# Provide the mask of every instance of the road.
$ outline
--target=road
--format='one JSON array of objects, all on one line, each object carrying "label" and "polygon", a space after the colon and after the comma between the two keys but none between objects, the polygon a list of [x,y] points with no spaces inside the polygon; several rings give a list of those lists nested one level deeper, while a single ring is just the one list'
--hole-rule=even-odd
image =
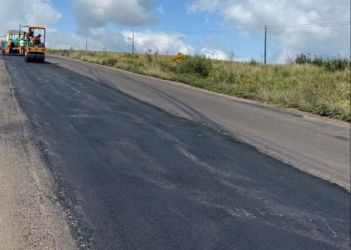
[{"label": "road", "polygon": [[[40,149],[42,158],[55,179],[55,191],[72,227],[72,233],[80,248],[105,249],[349,249],[350,237],[350,194],[342,188],[308,174],[260,152],[256,148],[198,122],[176,116],[122,92],[111,85],[112,80],[116,85],[136,81],[141,78],[121,72],[112,73],[102,67],[96,76],[97,69],[75,62],[73,67],[70,60],[50,58],[47,64],[25,64],[20,57],[5,57],[5,64],[13,80],[16,98],[31,123],[33,143]],[[188,113],[206,118],[194,109]],[[247,105],[248,116],[256,116],[248,111],[255,105]],[[290,114],[280,113],[289,120]],[[142,79],[147,82],[154,81],[149,78]],[[114,81],[108,74],[115,74]],[[79,74],[79,68],[87,68]],[[101,77],[109,77],[108,81]]]},{"label": "road", "polygon": [[70,226],[65,222],[65,216],[62,210],[55,201],[54,182],[51,177],[51,173],[46,166],[40,159],[40,155],[36,147],[30,143],[27,119],[19,107],[13,92],[13,87],[11,83],[10,78],[6,71],[2,58],[0,56],[0,250],[11,250],[48,249],[53,250],[70,249],[74,249],[76,244],[71,234]]},{"label": "road", "polygon": [[287,112],[283,110],[240,100],[234,98],[197,89],[184,85],[162,81],[152,78],[148,78],[87,63],[79,63],[59,57],[51,57],[51,62],[75,72],[89,77],[99,82],[103,82],[108,85],[136,98],[161,108],[176,115],[197,121],[219,130],[228,132],[236,138],[255,146],[261,151],[305,171],[330,181],[350,190],[350,124],[341,122],[327,122],[314,119],[301,113]]}]

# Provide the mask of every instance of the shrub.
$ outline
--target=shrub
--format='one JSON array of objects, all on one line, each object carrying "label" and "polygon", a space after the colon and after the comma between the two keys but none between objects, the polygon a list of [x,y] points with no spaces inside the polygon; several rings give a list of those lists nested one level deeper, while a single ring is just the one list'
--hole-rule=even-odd
[{"label": "shrub", "polygon": [[207,78],[209,75],[212,69],[212,61],[202,56],[196,55],[196,56],[189,57],[191,56],[186,57],[186,59],[178,64],[178,72],[184,74],[193,74],[199,77],[203,78]]},{"label": "shrub", "polygon": [[151,55],[150,54],[146,54],[146,59],[149,64],[153,62],[153,59]]},{"label": "shrub", "polygon": [[311,59],[309,55],[301,54],[299,56],[298,54],[295,60],[296,63],[299,64],[304,64],[311,63]]},{"label": "shrub", "polygon": [[138,59],[139,57],[139,55],[138,54],[126,53],[125,54],[125,55],[127,58]]},{"label": "shrub", "polygon": [[312,113],[322,116],[335,118],[345,120],[345,121],[349,121],[350,119],[350,117],[346,114],[339,108],[331,108],[324,104],[318,104],[314,106],[313,105],[311,112],[312,110]]},{"label": "shrub", "polygon": [[319,56],[315,56],[312,61],[312,64],[319,67],[323,67],[325,64],[325,59],[324,61],[323,57]]},{"label": "shrub", "polygon": [[169,72],[176,73],[177,71],[177,66],[175,62],[169,62],[165,60],[160,60],[159,62],[159,66],[161,70],[165,72]]},{"label": "shrub", "polygon": [[335,58],[337,59],[328,60],[325,65],[325,68],[330,71],[343,71],[348,67],[350,67],[350,63],[349,63],[348,59],[344,58]]},{"label": "shrub", "polygon": [[101,64],[107,66],[115,66],[118,62],[119,61],[115,58],[104,58],[106,59],[102,59]]},{"label": "shrub", "polygon": [[347,69],[347,67],[351,67],[350,61],[346,58],[342,58],[339,56],[333,59],[328,58],[324,58],[321,56],[314,56],[314,58],[312,58],[308,55],[302,54],[296,56],[295,62],[298,64],[310,64],[314,65],[318,67],[323,67],[328,71],[333,71],[331,72],[338,71],[343,71]]},{"label": "shrub", "polygon": [[249,64],[255,66],[259,64],[259,62],[252,58],[249,62]]}]

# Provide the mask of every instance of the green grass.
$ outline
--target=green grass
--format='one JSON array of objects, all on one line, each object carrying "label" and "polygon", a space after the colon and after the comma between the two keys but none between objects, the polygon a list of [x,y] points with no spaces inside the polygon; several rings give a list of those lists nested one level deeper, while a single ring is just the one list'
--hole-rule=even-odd
[{"label": "green grass", "polygon": [[324,68],[309,64],[301,65],[265,65],[254,63],[243,63],[226,61],[210,60],[198,56],[188,57],[183,61],[178,62],[172,61],[172,57],[166,56],[143,54],[133,55],[128,53],[79,51],[69,50],[48,50],[49,53],[73,58],[85,61],[122,69],[146,75],[154,76],[163,79],[179,81],[194,86],[216,92],[238,97],[255,100],[272,104],[282,107],[293,108],[319,115],[350,122],[350,102],[351,98],[350,85],[350,67],[340,71],[331,71]]}]

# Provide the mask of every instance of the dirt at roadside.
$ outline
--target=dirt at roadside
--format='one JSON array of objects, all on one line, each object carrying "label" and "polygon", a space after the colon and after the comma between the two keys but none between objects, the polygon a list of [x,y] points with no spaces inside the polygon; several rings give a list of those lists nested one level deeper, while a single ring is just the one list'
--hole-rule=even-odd
[{"label": "dirt at roadside", "polygon": [[52,178],[49,172],[41,161],[36,148],[31,145],[28,138],[26,123],[26,117],[21,111],[15,99],[10,78],[7,74],[3,60],[0,55],[0,250],[23,249],[76,249],[75,243],[71,235],[69,227],[64,214],[56,201],[52,186]]}]

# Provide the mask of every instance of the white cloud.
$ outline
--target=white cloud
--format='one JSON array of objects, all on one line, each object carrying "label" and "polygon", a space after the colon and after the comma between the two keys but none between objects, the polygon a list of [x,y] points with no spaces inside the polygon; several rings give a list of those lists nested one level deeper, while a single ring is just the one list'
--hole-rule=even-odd
[{"label": "white cloud", "polygon": [[[142,32],[135,32],[134,34],[136,51],[139,53],[143,53],[147,52],[165,54],[175,54],[179,52],[186,54],[192,54],[194,49],[183,41],[183,35],[174,33],[146,31]],[[90,30],[88,37],[88,50],[95,50],[121,51],[130,52],[132,49],[132,41],[133,31],[127,30],[120,32],[112,32],[106,28],[96,28]],[[56,30],[48,30],[48,47],[55,48],[70,49],[68,48],[79,49],[85,49],[85,36],[80,36],[74,33],[68,34],[64,34],[60,33]]]},{"label": "white cloud", "polygon": [[80,28],[97,27],[103,27],[110,23],[122,25],[132,26],[136,26],[148,24],[154,22],[154,18],[150,14],[152,0],[82,0],[75,0],[75,12]]},{"label": "white cloud", "polygon": [[[144,52],[150,50],[153,52],[157,52],[161,54],[173,54],[179,52],[183,52],[181,53],[187,54],[191,53],[192,47],[186,44],[183,40],[183,34],[173,33],[161,32],[143,31],[145,32],[135,32],[134,37],[136,49],[140,52]],[[123,31],[122,34],[124,38],[127,43],[132,44],[133,31]]]},{"label": "white cloud", "polygon": [[[148,51],[154,53],[156,52],[162,54],[175,54],[179,52],[184,54],[189,55],[199,54],[211,59],[223,60],[227,60],[229,59],[228,55],[224,52],[218,49],[208,48],[203,48],[196,50],[190,45],[184,41],[185,37],[184,35],[177,33],[157,32],[147,31],[142,32],[135,32],[134,37],[135,45],[138,52],[146,52]],[[132,42],[133,32],[131,31],[123,31],[122,34],[124,37],[125,42],[129,44],[128,48],[131,47]]]},{"label": "white cloud", "polygon": [[187,11],[189,14],[201,11],[204,12],[212,12],[216,10],[216,9],[220,4],[221,0],[196,0],[198,1],[194,1],[191,5],[187,5]]},{"label": "white cloud", "polygon": [[203,48],[197,53],[204,56],[210,59],[223,60],[228,60],[229,58],[229,56],[224,52],[220,50],[216,49]]},{"label": "white cloud", "polygon": [[237,20],[240,22],[248,24],[256,22],[255,21],[255,19],[251,12],[246,9],[241,5],[240,4],[238,5],[230,5],[225,9],[223,11],[224,17],[228,20]]},{"label": "white cloud", "polygon": [[[168,54],[175,54],[179,52],[189,55],[199,54],[207,57],[208,58],[222,60],[228,60],[229,58],[227,54],[221,50],[209,48],[203,48],[199,50],[196,50],[184,41],[184,35],[176,33],[159,32],[155,32],[148,30],[141,32],[134,32],[134,38],[136,51],[139,53],[143,53],[147,52],[151,53]],[[89,50],[102,50],[104,49],[114,51],[123,51],[130,52],[132,49],[132,44],[133,32],[129,30],[122,31],[121,33],[109,31],[107,28],[98,28],[93,30],[89,33],[88,42],[88,46]],[[63,35],[55,30],[51,30],[48,37],[48,46],[55,48],[62,48],[67,49],[71,48],[78,49],[85,49],[85,36],[78,36],[74,33],[67,35]]]},{"label": "white cloud", "polygon": [[[121,33],[112,32],[106,28],[95,28],[89,32],[88,39],[88,50],[95,50],[99,51],[103,50],[116,51],[129,51],[130,47]],[[54,29],[51,30],[48,30],[47,41],[47,46],[51,48],[66,49],[71,49],[69,48],[78,49],[85,49],[86,45],[86,35],[79,35],[75,33],[63,34]]]},{"label": "white cloud", "polygon": [[[173,55],[180,52],[187,55],[193,55],[198,54],[211,59],[224,60],[230,60],[229,56],[224,52],[218,49],[210,48],[204,48],[196,50],[184,41],[185,36],[177,33],[157,32],[147,30],[143,32],[135,32],[134,35],[135,46],[137,53],[144,53],[146,52],[151,53],[168,54]],[[133,32],[129,30],[122,31],[121,33],[109,31],[107,28],[97,28],[90,31],[89,33],[88,40],[88,50],[96,50],[100,51],[104,49],[110,51],[121,51],[130,52],[132,49],[132,42]],[[64,35],[53,29],[54,30],[48,30],[48,47],[66,49],[85,49],[85,36],[79,36],[74,33]],[[235,58],[235,61],[246,61],[248,60]]]},{"label": "white cloud", "polygon": [[49,29],[51,30],[47,30],[47,39],[46,43],[47,47],[51,48],[62,49],[71,49],[69,48],[78,49],[83,49],[85,46],[85,38],[77,35],[78,34],[73,33],[67,34],[63,34],[54,29]]},{"label": "white cloud", "polygon": [[[204,12],[215,12],[223,17],[224,22],[236,25],[240,33],[256,34],[261,33],[265,24],[270,25],[301,24],[346,21],[350,21],[350,0],[344,0],[333,1],[327,0],[296,0],[292,1],[288,0],[244,0],[196,0],[187,7],[189,13]],[[350,56],[350,26],[347,27],[315,27],[269,31],[269,40],[270,44],[276,46],[275,59],[281,62],[287,55],[294,56],[298,53],[307,53],[334,56],[338,54]]]},{"label": "white cloud", "polygon": [[10,29],[18,29],[20,24],[35,24],[48,25],[58,20],[62,15],[56,10],[53,7],[50,0],[18,0],[16,1],[1,1],[0,10],[0,15],[1,19],[0,24],[0,32],[3,33]]}]

